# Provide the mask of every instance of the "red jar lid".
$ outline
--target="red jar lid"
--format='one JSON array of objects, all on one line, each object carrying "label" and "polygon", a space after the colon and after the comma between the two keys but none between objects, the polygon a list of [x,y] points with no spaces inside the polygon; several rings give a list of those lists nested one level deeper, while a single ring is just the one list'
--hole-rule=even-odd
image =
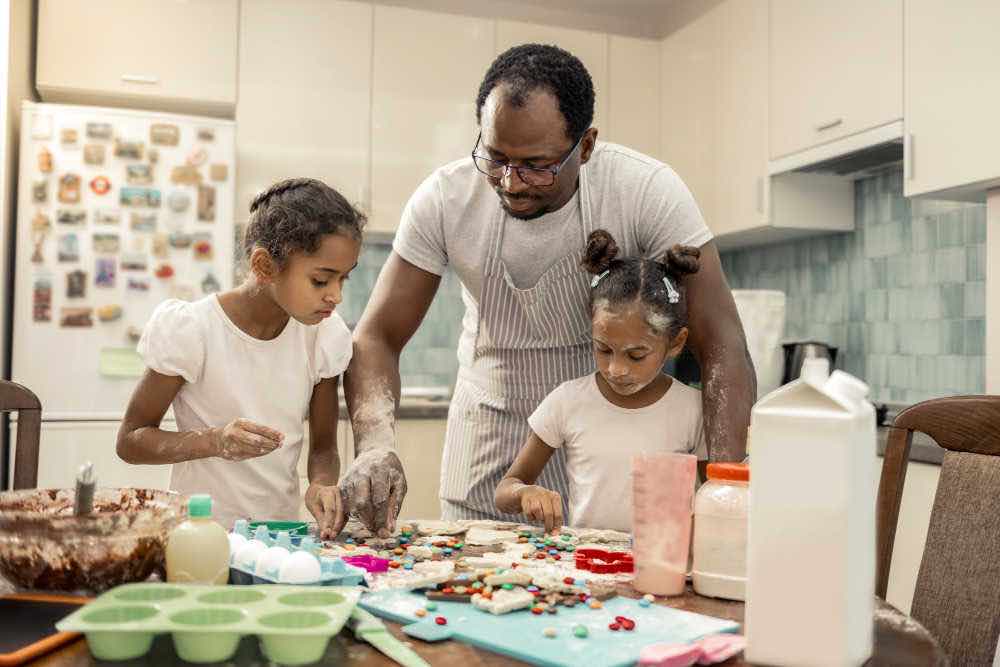
[{"label": "red jar lid", "polygon": [[707,465],[707,477],[710,479],[748,482],[750,475],[750,468],[748,464],[738,463],[712,463]]}]

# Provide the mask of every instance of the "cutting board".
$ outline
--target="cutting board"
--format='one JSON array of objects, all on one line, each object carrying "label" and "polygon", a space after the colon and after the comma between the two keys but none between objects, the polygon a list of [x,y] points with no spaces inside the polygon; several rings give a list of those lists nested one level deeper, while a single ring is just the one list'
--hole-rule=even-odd
[{"label": "cutting board", "polygon": [[[543,667],[574,667],[585,664],[591,667],[622,667],[635,665],[642,647],[657,643],[688,643],[706,635],[739,631],[739,623],[656,605],[641,607],[637,600],[619,597],[606,601],[601,609],[595,611],[584,605],[560,607],[558,613],[535,615],[526,610],[495,616],[462,602],[438,602],[438,608],[421,620],[413,613],[427,602],[423,595],[402,591],[383,591],[364,594],[358,604],[371,613],[404,625],[406,634],[426,639],[454,639]],[[634,631],[612,631],[607,627],[617,616],[625,616],[636,622]],[[589,629],[589,636],[583,639],[574,636],[572,627],[583,624]],[[543,630],[550,627],[556,629],[557,637],[544,637]],[[435,625],[435,616],[446,617],[447,626]]]}]

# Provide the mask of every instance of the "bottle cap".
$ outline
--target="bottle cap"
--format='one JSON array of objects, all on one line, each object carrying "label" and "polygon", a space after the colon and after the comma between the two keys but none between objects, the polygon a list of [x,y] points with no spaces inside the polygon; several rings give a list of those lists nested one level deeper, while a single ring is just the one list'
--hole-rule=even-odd
[{"label": "bottle cap", "polygon": [[707,478],[712,479],[748,482],[750,475],[750,465],[741,463],[710,463],[707,467]]},{"label": "bottle cap", "polygon": [[212,502],[209,494],[194,494],[189,497],[188,506],[188,513],[190,517],[211,517],[211,506]]}]

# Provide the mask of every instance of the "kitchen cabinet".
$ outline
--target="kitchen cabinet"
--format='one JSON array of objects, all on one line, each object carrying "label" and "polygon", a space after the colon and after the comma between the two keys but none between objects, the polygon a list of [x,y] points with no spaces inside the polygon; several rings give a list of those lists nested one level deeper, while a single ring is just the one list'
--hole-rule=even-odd
[{"label": "kitchen cabinet", "polygon": [[76,0],[39,0],[36,82],[41,98],[48,102],[120,105],[149,109],[231,116],[236,99],[238,0],[200,0],[196,2],[162,2],[158,0],[103,0],[99,2],[80,2]]},{"label": "kitchen cabinet", "polygon": [[369,205],[371,74],[368,62],[372,47],[373,8],[370,4],[327,0],[256,0],[242,3],[240,23],[239,101],[236,108],[238,169],[237,174],[237,220],[246,220],[253,197],[276,181],[294,176],[319,178],[338,190],[350,201],[365,208]]},{"label": "kitchen cabinet", "polygon": [[985,189],[1000,186],[1000,137],[996,127],[997,108],[1000,103],[1000,43],[996,36],[996,26],[1000,24],[1000,4],[994,0],[967,0],[945,3],[933,0],[907,0],[905,16],[905,90],[904,195],[909,196],[931,194],[935,197],[985,201]]},{"label": "kitchen cabinet", "polygon": [[[608,35],[603,33],[499,19],[496,23],[496,56],[516,45],[528,43],[554,44],[578,57],[587,69],[591,77],[595,92],[595,109],[593,125],[600,131],[604,130],[609,118],[608,114],[609,94]],[[607,136],[610,141],[618,141],[612,136]],[[485,72],[485,68],[480,74],[480,79]]]},{"label": "kitchen cabinet", "polygon": [[600,138],[624,145],[656,158],[660,153],[660,97],[659,93],[660,45],[658,41],[611,35],[609,39],[608,90],[607,128],[600,128]]},{"label": "kitchen cabinet", "polygon": [[421,518],[440,518],[440,504],[439,497],[441,464],[443,452],[447,419],[397,419],[397,451],[407,476],[408,491],[399,516],[406,519]]},{"label": "kitchen cabinet", "polygon": [[[770,0],[770,157],[774,159],[886,125],[902,118],[903,90],[902,75],[903,33],[903,0]],[[936,49],[936,36],[926,47]],[[943,11],[957,11],[949,4]]]},{"label": "kitchen cabinet", "polygon": [[372,82],[372,204],[369,230],[392,233],[398,225],[404,206],[415,189],[434,169],[471,154],[477,137],[475,98],[480,83],[494,56],[494,38],[493,21],[479,18],[435,13],[377,4],[374,8],[374,40]]}]

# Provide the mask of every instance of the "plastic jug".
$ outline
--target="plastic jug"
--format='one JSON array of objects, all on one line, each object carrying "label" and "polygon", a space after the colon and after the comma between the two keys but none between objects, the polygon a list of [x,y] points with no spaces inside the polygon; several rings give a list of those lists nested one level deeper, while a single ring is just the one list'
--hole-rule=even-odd
[{"label": "plastic jug", "polygon": [[166,565],[167,581],[181,583],[226,584],[229,576],[230,544],[225,528],[211,519],[211,496],[203,494],[191,495],[188,502],[188,519],[180,524],[170,532],[166,549]]},{"label": "plastic jug", "polygon": [[747,599],[745,625],[747,639],[746,660],[753,663],[805,666],[862,665],[872,654],[873,634],[875,554],[876,430],[874,411],[867,399],[868,386],[840,370],[828,375],[828,359],[810,359],[805,363],[800,378],[766,396],[755,405],[752,414],[753,448],[749,511]]},{"label": "plastic jug", "polygon": [[736,600],[745,600],[747,536],[750,470],[748,464],[726,463],[712,463],[707,466],[708,481],[700,487],[695,498],[694,513],[693,563],[692,582],[694,590],[701,595]]}]

